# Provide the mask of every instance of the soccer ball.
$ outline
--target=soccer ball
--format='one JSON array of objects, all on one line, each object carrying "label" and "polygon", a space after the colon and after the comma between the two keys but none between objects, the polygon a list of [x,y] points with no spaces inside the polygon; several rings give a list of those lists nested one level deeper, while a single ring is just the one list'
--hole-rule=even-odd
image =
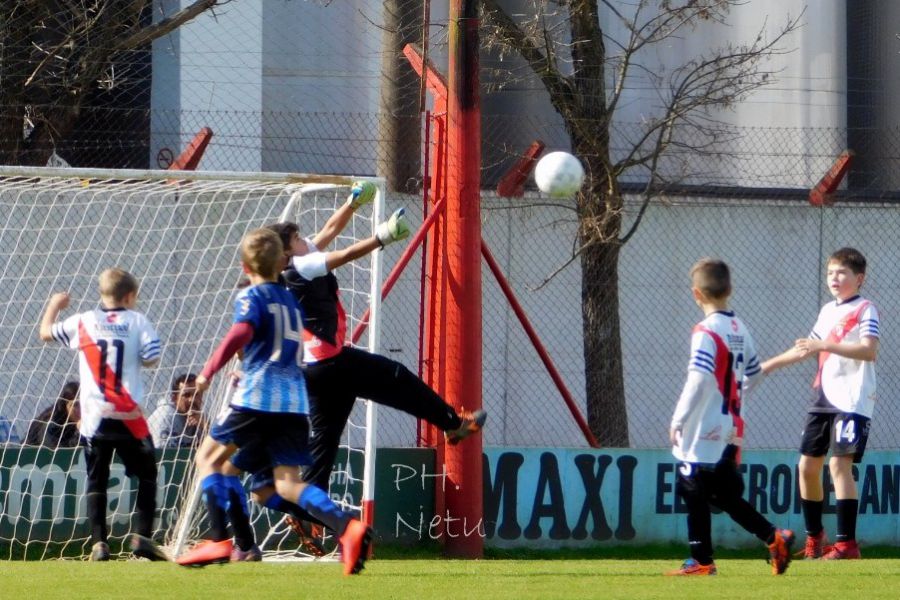
[{"label": "soccer ball", "polygon": [[558,151],[547,154],[538,161],[535,170],[535,180],[539,189],[555,198],[567,198],[573,196],[581,187],[584,177],[584,170],[579,160],[570,153]]}]

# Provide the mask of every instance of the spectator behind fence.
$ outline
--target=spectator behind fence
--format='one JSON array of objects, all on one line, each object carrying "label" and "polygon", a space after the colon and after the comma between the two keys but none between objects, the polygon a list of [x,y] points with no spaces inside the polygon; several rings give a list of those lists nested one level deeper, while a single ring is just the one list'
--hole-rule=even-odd
[{"label": "spectator behind fence", "polygon": [[195,383],[196,375],[192,373],[185,373],[178,376],[172,381],[170,401],[158,407],[149,418],[148,423],[156,448],[186,446],[192,445],[197,438],[198,432],[202,433],[205,422],[202,412],[203,392],[197,391]]},{"label": "spectator behind fence", "polygon": [[80,408],[78,396],[80,386],[78,381],[68,381],[62,388],[58,397],[53,404],[40,413],[31,423],[28,430],[25,443],[29,445],[42,446],[53,448],[72,448],[78,445],[79,439],[78,422],[80,418]]}]

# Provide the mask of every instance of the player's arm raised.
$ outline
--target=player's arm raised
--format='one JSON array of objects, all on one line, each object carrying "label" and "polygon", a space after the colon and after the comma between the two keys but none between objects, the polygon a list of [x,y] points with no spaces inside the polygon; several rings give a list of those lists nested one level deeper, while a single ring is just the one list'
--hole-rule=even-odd
[{"label": "player's arm raised", "polygon": [[312,239],[314,245],[320,250],[325,248],[343,231],[356,209],[373,201],[378,188],[371,182],[358,181],[353,183],[347,202],[336,210],[317,234]]},{"label": "player's arm raised", "polygon": [[336,268],[368,254],[376,249],[406,238],[410,233],[409,226],[405,218],[405,208],[399,208],[387,220],[376,226],[376,235],[372,237],[358,242],[344,249],[328,252],[325,263],[328,270],[332,271]]},{"label": "player's arm raised", "polygon": [[40,323],[39,336],[42,341],[48,342],[53,340],[52,333],[52,327],[58,317],[60,312],[69,306],[70,300],[69,293],[63,292],[51,295]]}]

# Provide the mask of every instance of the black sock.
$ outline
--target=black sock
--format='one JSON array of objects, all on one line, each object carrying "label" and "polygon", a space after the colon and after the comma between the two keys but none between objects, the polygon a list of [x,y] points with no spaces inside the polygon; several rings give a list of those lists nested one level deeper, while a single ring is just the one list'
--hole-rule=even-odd
[{"label": "black sock", "polygon": [[858,512],[858,499],[836,500],[837,532],[836,541],[842,542],[855,541],[857,516]]},{"label": "black sock", "polygon": [[228,516],[231,523],[234,534],[235,543],[241,551],[247,551],[251,549],[255,543],[255,535],[249,520],[245,499],[233,489],[229,489],[229,493]]},{"label": "black sock", "polygon": [[155,479],[141,479],[138,484],[138,492],[136,501],[137,515],[137,533],[147,538],[152,538],[153,529],[156,507],[156,489],[157,487]]},{"label": "black sock", "polygon": [[96,492],[89,492],[87,495],[87,506],[89,519],[91,527],[91,543],[107,542],[107,524],[106,520],[107,492],[104,490]]},{"label": "black sock", "polygon": [[818,501],[801,499],[802,509],[805,521],[806,535],[815,536],[823,531],[822,517],[824,501]]}]

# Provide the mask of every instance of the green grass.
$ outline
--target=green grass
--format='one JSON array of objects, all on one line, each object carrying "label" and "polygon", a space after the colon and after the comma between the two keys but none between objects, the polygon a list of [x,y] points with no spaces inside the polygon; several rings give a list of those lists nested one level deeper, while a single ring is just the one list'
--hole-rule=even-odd
[{"label": "green grass", "polygon": [[338,563],[249,563],[188,569],[169,564],[128,561],[89,563],[78,561],[6,562],[2,566],[2,597],[76,600],[82,598],[153,599],[184,598],[221,599],[344,598],[363,599],[414,598],[513,600],[593,598],[670,598],[676,600],[750,598],[826,599],[843,597],[896,598],[900,595],[900,559],[880,559],[840,562],[796,561],[784,576],[774,577],[762,559],[720,557],[717,561],[719,576],[680,578],[662,576],[662,572],[679,567],[678,559],[487,559],[478,561],[380,558],[369,562],[361,576],[343,577]]}]

